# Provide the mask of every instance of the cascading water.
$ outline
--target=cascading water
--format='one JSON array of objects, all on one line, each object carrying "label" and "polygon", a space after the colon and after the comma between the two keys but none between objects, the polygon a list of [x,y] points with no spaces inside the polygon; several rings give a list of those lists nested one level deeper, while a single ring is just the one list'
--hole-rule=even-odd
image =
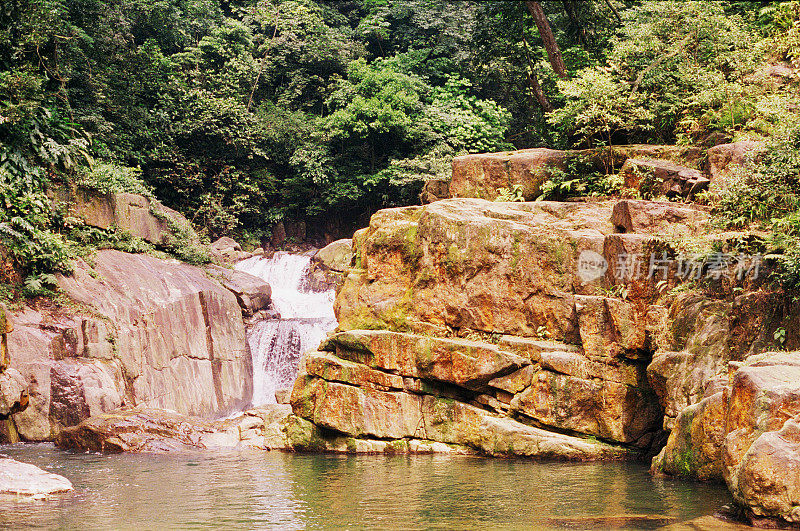
[{"label": "cascading water", "polygon": [[275,391],[291,386],[296,376],[300,356],[307,350],[315,349],[326,336],[337,324],[333,309],[335,291],[311,292],[304,287],[311,260],[309,256],[292,254],[280,251],[275,253],[272,258],[253,257],[235,264],[237,269],[259,277],[268,282],[272,288],[272,302],[282,318],[259,321],[250,330],[248,339],[253,357],[254,372],[253,379],[253,405],[275,403]]}]

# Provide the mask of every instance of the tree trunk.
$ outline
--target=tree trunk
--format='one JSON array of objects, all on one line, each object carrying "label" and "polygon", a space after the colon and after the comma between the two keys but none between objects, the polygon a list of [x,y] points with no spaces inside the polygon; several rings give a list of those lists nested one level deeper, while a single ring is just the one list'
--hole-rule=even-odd
[{"label": "tree trunk", "polygon": [[529,84],[530,84],[535,98],[545,113],[552,112],[554,108],[545,95],[539,83],[537,75],[535,71],[531,71],[528,75]]},{"label": "tree trunk", "polygon": [[538,80],[538,75],[530,57],[528,45],[524,30],[523,31],[522,35],[528,64],[528,68],[526,70],[527,77],[532,90],[533,95],[539,105],[545,113],[552,112],[554,108],[545,95]]},{"label": "tree trunk", "polygon": [[542,7],[538,1],[526,0],[526,5],[536,24],[552,67],[557,76],[563,79],[567,77],[565,65],[561,53]]}]

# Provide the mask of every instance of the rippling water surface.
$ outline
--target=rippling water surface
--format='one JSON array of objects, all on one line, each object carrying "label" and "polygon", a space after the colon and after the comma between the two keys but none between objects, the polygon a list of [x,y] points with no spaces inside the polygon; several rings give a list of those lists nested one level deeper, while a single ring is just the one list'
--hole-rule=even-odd
[{"label": "rippling water surface", "polygon": [[0,498],[0,527],[125,528],[192,528],[231,527],[288,529],[357,528],[446,529],[482,528],[585,529],[608,528],[651,528],[712,513],[731,499],[723,486],[651,478],[644,465],[627,463],[545,463],[528,461],[437,456],[338,456],[256,452],[167,455],[119,455],[105,456],[62,452],[46,444],[0,447],[0,452],[70,478],[76,491],[40,502]]}]

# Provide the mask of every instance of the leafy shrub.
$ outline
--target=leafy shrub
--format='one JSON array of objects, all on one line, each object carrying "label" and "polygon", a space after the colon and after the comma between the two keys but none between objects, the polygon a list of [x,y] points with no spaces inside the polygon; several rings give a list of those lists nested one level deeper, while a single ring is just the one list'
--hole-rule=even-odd
[{"label": "leafy shrub", "polygon": [[518,184],[512,186],[509,188],[501,188],[497,189],[498,195],[495,199],[496,202],[524,202],[525,200],[523,193],[522,186]]},{"label": "leafy shrub", "polygon": [[717,218],[724,226],[738,228],[755,226],[768,229],[767,248],[777,258],[780,268],[775,275],[787,288],[800,289],[800,121],[795,121],[786,126],[782,132],[768,142],[765,150],[757,159],[749,161],[737,170],[721,193],[716,211]]},{"label": "leafy shrub", "polygon": [[[607,66],[587,68],[579,71],[573,79],[560,81],[559,86],[568,99],[563,107],[551,114],[548,120],[566,136],[588,145],[601,139],[612,144],[615,136],[624,141],[671,141],[675,136],[675,127],[691,110],[697,111],[696,120],[708,109],[697,101],[715,98],[721,87],[730,87],[755,69],[757,50],[741,16],[725,13],[724,2],[684,1],[647,1],[622,12],[623,24],[607,55]],[[747,111],[746,104],[735,111],[741,115],[731,120],[731,112],[721,104],[713,108],[720,114],[706,117],[707,123],[726,128],[726,122],[737,123]]]},{"label": "leafy shrub", "polygon": [[541,193],[537,200],[553,200],[562,201],[570,197],[593,196],[607,196],[620,194],[624,181],[617,175],[606,175],[596,170],[592,162],[576,157],[568,160],[563,169],[556,167],[551,167],[546,170],[548,177],[541,187]]},{"label": "leafy shrub", "polygon": [[76,184],[88,187],[104,193],[129,193],[142,195],[153,199],[152,188],[146,184],[142,178],[142,171],[138,168],[127,167],[107,162],[99,162],[89,167],[83,167],[78,170],[75,180]]}]

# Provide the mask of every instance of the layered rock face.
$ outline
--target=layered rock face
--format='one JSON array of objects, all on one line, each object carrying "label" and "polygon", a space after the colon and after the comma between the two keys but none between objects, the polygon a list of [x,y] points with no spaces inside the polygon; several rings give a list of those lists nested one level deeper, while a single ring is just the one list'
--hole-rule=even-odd
[{"label": "layered rock face", "polygon": [[779,523],[797,525],[800,521],[800,405],[800,352],[754,354],[743,363],[731,362],[729,376],[708,392],[705,398],[681,412],[667,445],[653,461],[654,471],[703,479],[724,479],[736,500],[753,523],[764,525]]},{"label": "layered rock face", "polygon": [[494,200],[499,196],[499,189],[510,189],[515,186],[519,186],[525,199],[531,201],[539,195],[541,185],[551,176],[551,169],[565,170],[570,162],[580,162],[601,172],[608,173],[620,168],[628,159],[639,158],[656,161],[661,166],[675,166],[679,164],[688,166],[677,171],[693,172],[697,170],[702,158],[701,149],[694,147],[643,145],[626,145],[607,148],[563,151],[544,148],[536,148],[506,152],[465,155],[454,158],[452,166],[452,178],[449,184],[437,180],[427,183],[421,196],[422,202],[427,203],[446,198],[479,198]]},{"label": "layered rock face", "polygon": [[[662,426],[670,426],[685,402],[700,400],[696,393],[682,394],[683,381],[660,381],[647,370],[654,355],[705,355],[703,349],[691,350],[702,311],[683,316],[684,334],[672,330],[672,300],[659,300],[658,278],[623,279],[619,257],[658,248],[654,234],[699,234],[709,214],[701,208],[646,201],[583,203],[493,203],[476,199],[450,199],[424,206],[385,210],[374,214],[369,228],[355,233],[356,269],[351,269],[335,303],[341,331],[316,352],[307,354],[291,398],[295,414],[332,436],[395,441],[426,440],[458,445],[491,455],[524,455],[588,459],[618,457],[646,449],[661,437]],[[497,442],[495,429],[502,429],[506,446]],[[525,437],[548,441],[533,448]],[[593,446],[598,440],[607,443],[602,449]],[[575,452],[577,442],[590,446]],[[676,285],[672,272],[667,285]]]},{"label": "layered rock face", "polygon": [[295,384],[291,401],[294,414],[312,422],[321,429],[349,436],[349,450],[358,449],[358,441],[394,440],[391,451],[412,451],[415,446],[438,442],[490,455],[509,456],[517,455],[571,459],[610,459],[627,457],[627,450],[593,440],[556,433],[514,420],[506,414],[514,407],[526,408],[512,403],[513,394],[505,392],[502,402],[495,397],[495,391],[517,385],[522,388],[535,372],[530,359],[514,353],[511,345],[497,346],[475,341],[444,339],[385,331],[350,331],[335,335],[322,345],[322,352],[308,352],[304,358],[302,371]]},{"label": "layered rock face", "polygon": [[85,187],[72,188],[64,186],[51,189],[50,193],[54,201],[68,204],[71,214],[82,219],[86,224],[103,229],[121,229],[154,245],[167,245],[173,236],[172,224],[180,224],[196,238],[189,222],[180,214],[157,201],[137,194],[125,193],[105,193]]},{"label": "layered rock face", "polygon": [[242,408],[252,397],[252,363],[246,340],[242,311],[235,295],[202,269],[174,261],[108,250],[98,252],[91,265],[80,263],[73,276],[59,278],[59,287],[73,302],[71,307],[53,311],[25,308],[12,316],[16,329],[9,337],[12,365],[22,376],[30,393],[30,407],[14,417],[20,435],[27,440],[48,440],[64,427],[74,425],[91,416],[124,406],[145,405],[198,416],[218,415]]}]

